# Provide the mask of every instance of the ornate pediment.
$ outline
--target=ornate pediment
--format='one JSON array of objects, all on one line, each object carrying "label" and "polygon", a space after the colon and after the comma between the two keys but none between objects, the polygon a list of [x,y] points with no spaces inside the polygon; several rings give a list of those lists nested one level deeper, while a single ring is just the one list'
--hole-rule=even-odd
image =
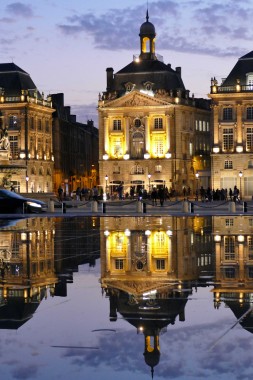
[{"label": "ornate pediment", "polygon": [[156,279],[148,280],[147,280],[143,278],[138,281],[139,280],[130,281],[132,280],[117,280],[103,279],[101,283],[107,287],[110,288],[115,288],[122,291],[135,295],[135,296],[142,295],[143,293],[152,291],[155,289],[167,289],[167,291],[175,286],[174,285],[174,284],[169,285],[167,277],[166,279],[154,280]]},{"label": "ornate pediment", "polygon": [[104,105],[103,106],[104,108],[119,107],[137,107],[142,106],[140,107],[147,106],[165,106],[169,104],[171,104],[170,103],[160,99],[141,93],[137,91],[132,91],[131,93],[127,93],[127,94],[119,98],[109,101],[105,101]]}]

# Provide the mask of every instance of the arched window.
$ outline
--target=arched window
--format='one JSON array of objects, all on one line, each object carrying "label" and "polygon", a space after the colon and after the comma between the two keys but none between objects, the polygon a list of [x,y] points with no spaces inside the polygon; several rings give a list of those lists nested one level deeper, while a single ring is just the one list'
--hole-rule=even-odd
[{"label": "arched window", "polygon": [[139,132],[134,132],[132,136],[131,149],[131,157],[134,158],[143,158],[144,152],[144,137],[143,133]]}]

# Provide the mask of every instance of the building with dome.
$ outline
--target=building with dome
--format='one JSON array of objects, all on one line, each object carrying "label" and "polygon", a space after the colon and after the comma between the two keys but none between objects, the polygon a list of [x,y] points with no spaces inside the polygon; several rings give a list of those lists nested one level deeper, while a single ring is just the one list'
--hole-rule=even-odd
[{"label": "building with dome", "polygon": [[244,199],[251,199],[253,194],[253,51],[240,58],[230,73],[227,78],[223,79],[220,86],[215,78],[211,78],[211,90],[209,96],[212,101],[212,114],[213,118],[212,123],[213,127],[212,144],[212,179],[214,188],[234,189],[236,185]]},{"label": "building with dome", "polygon": [[156,54],[155,45],[156,33],[154,25],[149,21],[149,15],[147,10],[146,21],[140,26],[140,54],[134,56],[132,62],[114,74],[113,68],[107,68],[107,86],[106,91],[99,95],[98,107],[99,119],[99,171],[100,183],[105,191],[112,194],[119,185],[123,186],[124,193],[129,193],[131,188],[138,192],[140,188],[150,192],[153,187],[165,187],[179,194],[186,188],[195,191],[198,186],[202,185],[207,188],[210,184],[210,129],[210,113],[209,100],[195,98],[185,87],[182,79],[180,67],[172,68],[170,64],[165,64],[161,56]]},{"label": "building with dome", "polygon": [[28,73],[13,63],[2,63],[0,66],[0,172],[0,185],[9,188],[12,183],[17,192],[51,192],[53,188],[53,175],[54,161],[52,143],[52,116],[53,110],[50,96],[44,99],[44,94],[39,92],[36,86]]}]

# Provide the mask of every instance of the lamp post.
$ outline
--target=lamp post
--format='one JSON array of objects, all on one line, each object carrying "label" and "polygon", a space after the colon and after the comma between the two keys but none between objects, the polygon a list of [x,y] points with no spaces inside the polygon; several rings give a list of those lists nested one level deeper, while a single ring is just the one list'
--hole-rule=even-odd
[{"label": "lamp post", "polygon": [[240,190],[239,188],[240,192],[240,198],[242,201],[242,191],[241,182],[243,174],[241,170],[239,173],[240,183]]},{"label": "lamp post", "polygon": [[26,193],[28,193],[28,184],[29,178],[27,174],[26,175]]},{"label": "lamp post", "polygon": [[196,175],[195,173],[197,183],[196,184],[196,200],[198,200],[199,186],[198,182],[199,178],[199,173],[197,170]]},{"label": "lamp post", "polygon": [[151,178],[151,174],[148,174],[149,186],[149,195],[151,190],[150,182]]},{"label": "lamp post", "polygon": [[108,187],[108,177],[107,173],[105,177],[106,185],[106,189],[105,187],[106,193],[106,197],[107,199]]}]

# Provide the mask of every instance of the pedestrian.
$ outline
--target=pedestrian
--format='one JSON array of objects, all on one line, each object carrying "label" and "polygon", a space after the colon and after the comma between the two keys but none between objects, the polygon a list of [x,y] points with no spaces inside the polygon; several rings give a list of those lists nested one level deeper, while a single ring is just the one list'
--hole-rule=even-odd
[{"label": "pedestrian", "polygon": [[98,201],[98,190],[96,186],[97,185],[95,185],[92,190],[92,196],[94,201]]},{"label": "pedestrian", "polygon": [[162,207],[164,203],[165,197],[165,192],[163,187],[160,187],[158,190],[158,197],[160,202],[160,206]]},{"label": "pedestrian", "polygon": [[59,186],[58,191],[59,202],[60,201],[64,200],[63,199],[63,190],[61,186]]},{"label": "pedestrian", "polygon": [[152,189],[151,195],[152,203],[153,207],[155,205],[157,205],[157,191],[155,187]]}]

